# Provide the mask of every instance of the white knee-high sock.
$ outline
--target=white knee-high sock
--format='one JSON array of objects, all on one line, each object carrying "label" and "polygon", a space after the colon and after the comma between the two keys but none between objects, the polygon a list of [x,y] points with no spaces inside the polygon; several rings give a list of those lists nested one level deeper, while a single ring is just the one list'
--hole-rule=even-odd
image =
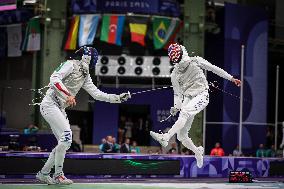
[{"label": "white knee-high sock", "polygon": [[166,134],[165,136],[167,137],[167,141],[168,140],[181,129],[185,126],[187,119],[185,117],[181,117],[181,115],[172,127]]},{"label": "white knee-high sock", "polygon": [[67,142],[59,142],[59,143],[56,148],[55,157],[55,175],[57,175],[63,172],[63,165],[65,157],[66,151],[67,151],[69,147]]},{"label": "white knee-high sock", "polygon": [[198,152],[197,149],[197,148],[194,144],[191,138],[187,137],[187,138],[181,141],[184,146],[192,151],[196,154]]},{"label": "white knee-high sock", "polygon": [[44,166],[41,171],[41,173],[45,174],[49,174],[53,166],[54,166],[55,156],[56,146],[49,155],[49,156]]}]

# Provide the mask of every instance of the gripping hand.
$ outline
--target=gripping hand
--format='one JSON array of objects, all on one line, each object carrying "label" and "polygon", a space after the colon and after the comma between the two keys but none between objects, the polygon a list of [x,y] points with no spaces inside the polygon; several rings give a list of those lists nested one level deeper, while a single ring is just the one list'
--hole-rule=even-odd
[{"label": "gripping hand", "polygon": [[174,107],[171,107],[170,112],[171,115],[174,116],[180,111],[180,110]]},{"label": "gripping hand", "polygon": [[123,93],[119,95],[119,98],[121,102],[124,102],[131,98],[131,96],[130,92],[126,93]]}]

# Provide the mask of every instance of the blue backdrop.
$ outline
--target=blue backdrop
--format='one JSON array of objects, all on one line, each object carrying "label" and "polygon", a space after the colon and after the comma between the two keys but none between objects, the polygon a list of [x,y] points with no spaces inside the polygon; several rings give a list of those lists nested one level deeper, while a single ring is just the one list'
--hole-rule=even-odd
[{"label": "blue backdrop", "polygon": [[[124,104],[146,105],[150,105],[150,115],[153,122],[152,130],[156,131],[163,130],[168,127],[171,127],[175,120],[174,118],[162,123],[159,122],[159,120],[166,118],[169,114],[170,107],[173,105],[173,93],[171,88],[167,89],[159,90],[153,92],[149,92],[136,95],[132,96],[134,97]],[[101,137],[102,139],[108,135],[117,136],[118,129],[119,115],[119,104],[113,104],[102,102],[96,101],[94,104],[94,114],[93,137],[93,143],[98,145],[101,141]],[[147,89],[132,89],[122,88],[118,89],[112,88],[101,88],[101,90],[108,93],[113,93],[118,94],[124,92],[130,91],[131,93]],[[156,144],[152,139],[152,144]]]},{"label": "blue backdrop", "polygon": [[[251,122],[266,123],[267,121],[267,70],[267,36],[268,26],[267,17],[264,10],[260,8],[242,6],[234,4],[225,4],[225,48],[224,67],[228,72],[240,79],[241,45],[245,45],[245,56],[244,79],[243,83],[244,87],[244,95],[243,120],[245,122]],[[245,124],[243,128],[243,141],[242,145],[245,151],[257,148],[260,143],[265,144],[266,126],[258,126]],[[224,95],[223,102],[224,102],[223,121],[228,122],[239,122],[239,101],[232,100],[232,96]],[[228,151],[232,151],[238,142],[238,126],[234,125],[223,125],[223,145]],[[233,92],[235,94],[239,94],[239,89],[231,84],[230,82],[224,82],[224,90]]]}]

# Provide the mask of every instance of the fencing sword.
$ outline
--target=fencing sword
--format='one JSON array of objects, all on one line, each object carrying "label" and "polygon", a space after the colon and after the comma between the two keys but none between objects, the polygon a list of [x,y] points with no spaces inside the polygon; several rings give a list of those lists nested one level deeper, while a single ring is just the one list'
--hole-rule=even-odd
[{"label": "fencing sword", "polygon": [[[128,94],[129,96],[141,94],[154,91],[159,90],[171,88],[174,86],[165,86],[163,87],[156,88],[152,89],[149,89],[145,90],[132,93],[131,94],[128,90]],[[167,118],[164,119],[159,121],[160,123],[161,121],[161,123],[166,121],[171,117],[172,117],[171,113]]]},{"label": "fencing sword", "polygon": [[131,94],[128,90],[128,94],[132,95],[136,95],[140,94],[154,91],[159,90],[170,88],[172,88],[172,86],[166,86],[162,87],[150,89],[145,90],[132,93]]},{"label": "fencing sword", "polygon": [[171,114],[166,118],[165,119],[158,121],[161,123],[168,120],[171,116],[172,118],[172,114]]}]

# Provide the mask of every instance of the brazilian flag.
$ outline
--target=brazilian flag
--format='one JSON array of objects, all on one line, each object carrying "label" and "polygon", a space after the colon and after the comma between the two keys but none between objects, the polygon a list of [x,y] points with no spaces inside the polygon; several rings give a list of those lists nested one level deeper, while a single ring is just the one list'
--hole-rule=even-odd
[{"label": "brazilian flag", "polygon": [[160,49],[164,47],[166,45],[170,38],[176,31],[180,23],[179,19],[177,18],[159,17],[153,17],[153,34],[154,48],[156,49]]}]

